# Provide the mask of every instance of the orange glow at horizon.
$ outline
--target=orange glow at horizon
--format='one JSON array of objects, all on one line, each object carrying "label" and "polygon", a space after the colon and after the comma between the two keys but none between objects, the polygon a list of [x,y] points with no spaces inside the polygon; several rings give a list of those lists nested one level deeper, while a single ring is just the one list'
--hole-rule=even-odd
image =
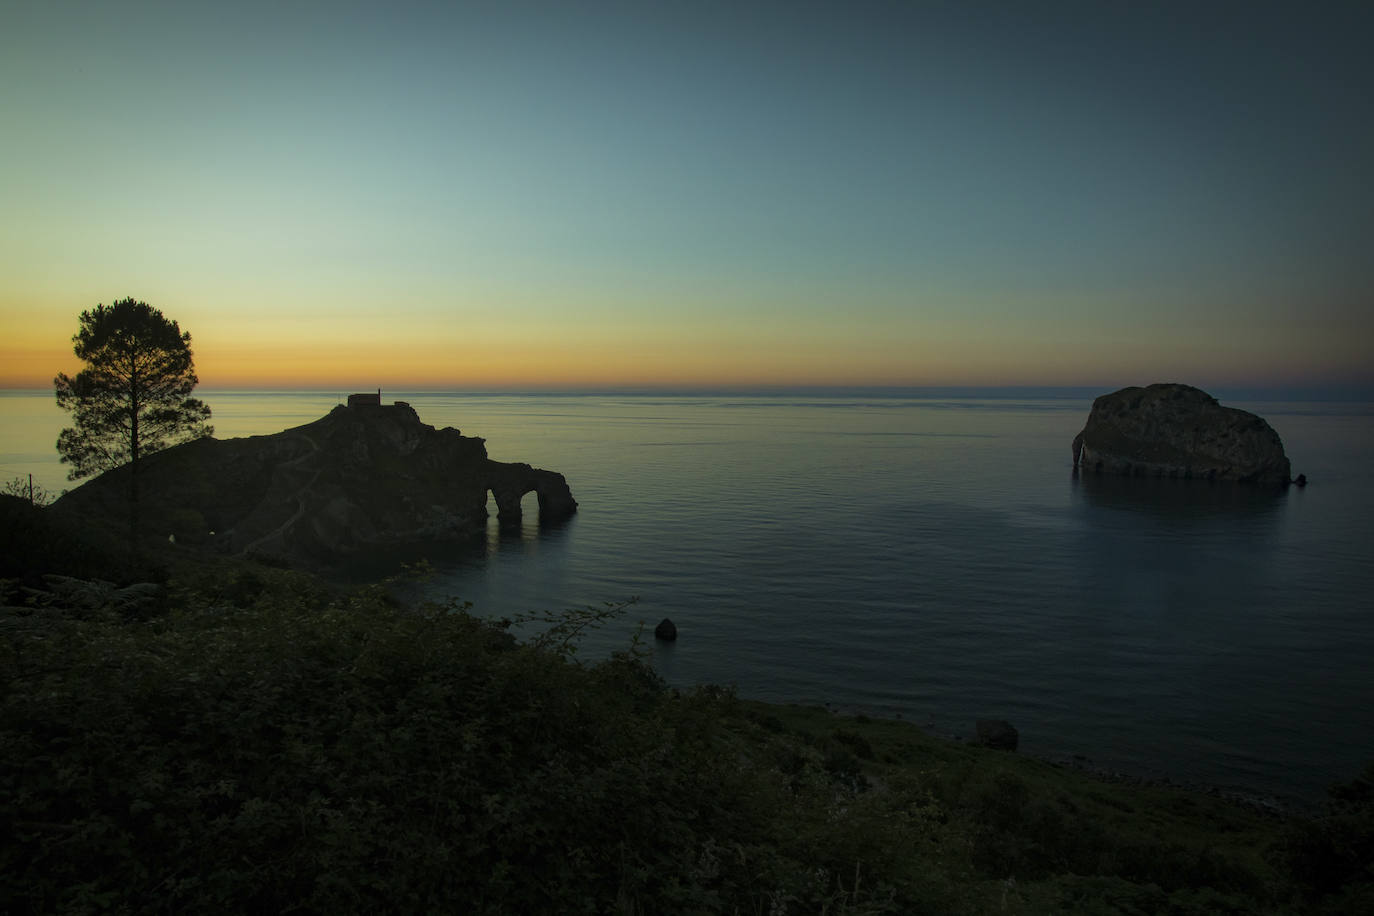
[{"label": "orange glow at horizon", "polygon": [[[483,340],[462,344],[446,341],[369,344],[356,341],[247,343],[208,345],[193,340],[201,388],[282,388],[364,390],[380,385],[391,388],[512,388],[802,386],[1087,385],[1118,379],[1142,383],[1164,379],[1197,379],[1186,354],[1161,360],[1148,340],[1055,371],[1064,359],[1052,346],[1011,340],[981,340],[975,345],[952,339],[936,339],[920,347],[901,342],[868,342],[834,346],[794,341],[771,347],[756,341],[702,340],[679,343],[664,339],[590,346],[532,337],[526,341]],[[68,348],[57,346],[0,346],[0,388],[49,388],[56,372],[76,372],[82,367]],[[1275,364],[1271,382],[1301,382],[1306,375],[1300,365]],[[1238,384],[1253,383],[1240,366],[1213,366],[1213,376]]]},{"label": "orange glow at horizon", "polygon": [[[1027,314],[1004,312],[993,321],[984,302],[959,303],[967,318],[950,317],[951,309],[920,301],[872,304],[865,321],[846,309],[765,302],[753,309],[704,306],[632,309],[609,297],[562,308],[452,306],[448,312],[414,306],[381,318],[371,309],[310,307],[235,310],[220,302],[182,307],[151,300],[192,334],[197,371],[203,388],[289,388],[340,391],[375,387],[452,389],[926,386],[1091,386],[1177,380],[1206,385],[1289,385],[1343,378],[1359,380],[1363,359],[1361,338],[1332,332],[1323,340],[1324,363],[1314,366],[1310,354],[1292,353],[1283,334],[1228,330],[1229,341],[1246,345],[1219,352],[1207,333],[1181,338],[1165,326],[1126,331],[1106,323],[1076,322],[1072,336]],[[0,299],[8,333],[0,341],[0,388],[50,388],[55,373],[81,369],[69,346],[81,306],[52,302],[41,310]]]}]

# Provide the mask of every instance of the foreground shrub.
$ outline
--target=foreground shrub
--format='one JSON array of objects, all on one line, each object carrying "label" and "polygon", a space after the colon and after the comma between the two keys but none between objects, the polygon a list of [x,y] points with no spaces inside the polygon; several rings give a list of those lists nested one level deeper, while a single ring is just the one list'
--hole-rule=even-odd
[{"label": "foreground shrub", "polygon": [[1366,907],[1374,905],[1374,763],[1361,776],[1350,782],[1331,787],[1327,812],[1321,817],[1296,819],[1288,825],[1281,841],[1275,848],[1275,857],[1287,866],[1308,895],[1313,906],[1325,912],[1352,912],[1363,908],[1351,902],[1357,899]]},{"label": "foreground shrub", "polygon": [[[520,646],[504,630],[451,606],[410,610],[392,606],[377,588],[341,600],[275,587],[239,575],[214,594],[240,604],[195,605],[147,622],[57,620],[43,633],[10,633],[0,659],[0,827],[9,838],[0,849],[0,910],[7,912],[461,911],[503,913],[768,911],[899,899],[891,883],[868,886],[860,863],[906,854],[864,827],[862,813],[836,813],[835,800],[853,796],[832,783],[821,764],[807,768],[808,788],[795,792],[777,771],[744,767],[720,727],[735,701],[730,691],[670,692],[640,659],[623,654],[595,665],[574,665],[567,635],[604,612],[574,612]],[[919,831],[922,815],[900,807],[871,813]]]},{"label": "foreground shrub", "polygon": [[592,664],[575,660],[579,634],[622,611],[616,606],[488,623],[458,605],[400,608],[378,587],[341,597],[315,582],[277,570],[205,567],[172,582],[169,613],[138,620],[115,615],[0,617],[0,913],[173,912],[768,913],[1351,912],[1369,909],[1369,778],[1344,788],[1332,817],[1290,826],[1190,795],[1104,785],[1041,762],[932,739],[906,724],[740,700],[729,687],[668,690],[635,649]]}]

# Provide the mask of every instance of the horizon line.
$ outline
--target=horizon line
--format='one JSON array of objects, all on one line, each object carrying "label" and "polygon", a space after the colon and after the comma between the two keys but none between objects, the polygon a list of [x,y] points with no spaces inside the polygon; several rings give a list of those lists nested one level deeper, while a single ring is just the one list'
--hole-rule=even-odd
[{"label": "horizon line", "polygon": [[[198,385],[199,392],[262,394],[316,394],[337,396],[341,403],[349,394],[376,391],[420,395],[440,394],[486,396],[774,396],[847,397],[1014,397],[1069,398],[1094,397],[1130,387],[1143,387],[1154,382],[1137,385],[1105,384],[1050,385],[1044,384],[984,384],[908,385],[779,383],[770,385],[750,384],[714,384],[532,385],[498,385],[476,386],[423,384],[359,387],[272,384]],[[1205,388],[1193,385],[1215,397],[1225,396],[1248,400],[1374,401],[1374,382],[1315,382],[1311,383],[1221,384]],[[51,392],[51,386],[0,385],[0,393]]]}]

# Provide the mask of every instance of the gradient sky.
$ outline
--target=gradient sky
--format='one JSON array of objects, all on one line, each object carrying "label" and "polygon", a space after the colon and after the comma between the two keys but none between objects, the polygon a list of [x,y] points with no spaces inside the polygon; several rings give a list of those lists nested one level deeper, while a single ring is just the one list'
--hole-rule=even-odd
[{"label": "gradient sky", "polygon": [[192,333],[203,386],[520,387],[647,385],[1123,385],[1175,379],[1205,386],[1374,383],[1374,6],[1363,4],[1033,3],[386,3],[9,2],[0,26],[0,385],[41,387],[78,366],[69,345],[80,311],[130,295],[154,304]]}]

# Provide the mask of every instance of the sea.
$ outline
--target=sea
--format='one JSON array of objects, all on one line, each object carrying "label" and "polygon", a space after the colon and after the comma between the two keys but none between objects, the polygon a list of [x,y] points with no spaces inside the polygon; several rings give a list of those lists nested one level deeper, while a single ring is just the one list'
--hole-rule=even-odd
[{"label": "sea", "polygon": [[[1117,479],[1072,473],[1070,445],[1100,390],[922,390],[523,394],[384,391],[384,401],[407,400],[426,423],[485,438],[490,457],[561,471],[581,507],[561,525],[541,526],[529,493],[520,530],[503,533],[495,523],[462,550],[435,548],[422,597],[470,601],[474,613],[496,617],[633,603],[581,643],[581,658],[594,659],[639,644],[670,685],[730,684],[744,697],[904,719],[938,734],[969,737],[978,718],[1007,719],[1020,733],[1020,752],[1135,777],[1209,786],[1307,808],[1320,802],[1328,785],[1353,778],[1374,759],[1374,401],[1221,399],[1267,418],[1310,485],[1277,492],[1197,481]],[[65,419],[48,391],[0,392],[0,480],[32,480],[55,494],[70,485],[52,447]],[[342,392],[201,390],[220,438],[270,433],[314,420],[341,402]],[[651,631],[665,617],[677,624],[676,642],[656,642]]]}]

